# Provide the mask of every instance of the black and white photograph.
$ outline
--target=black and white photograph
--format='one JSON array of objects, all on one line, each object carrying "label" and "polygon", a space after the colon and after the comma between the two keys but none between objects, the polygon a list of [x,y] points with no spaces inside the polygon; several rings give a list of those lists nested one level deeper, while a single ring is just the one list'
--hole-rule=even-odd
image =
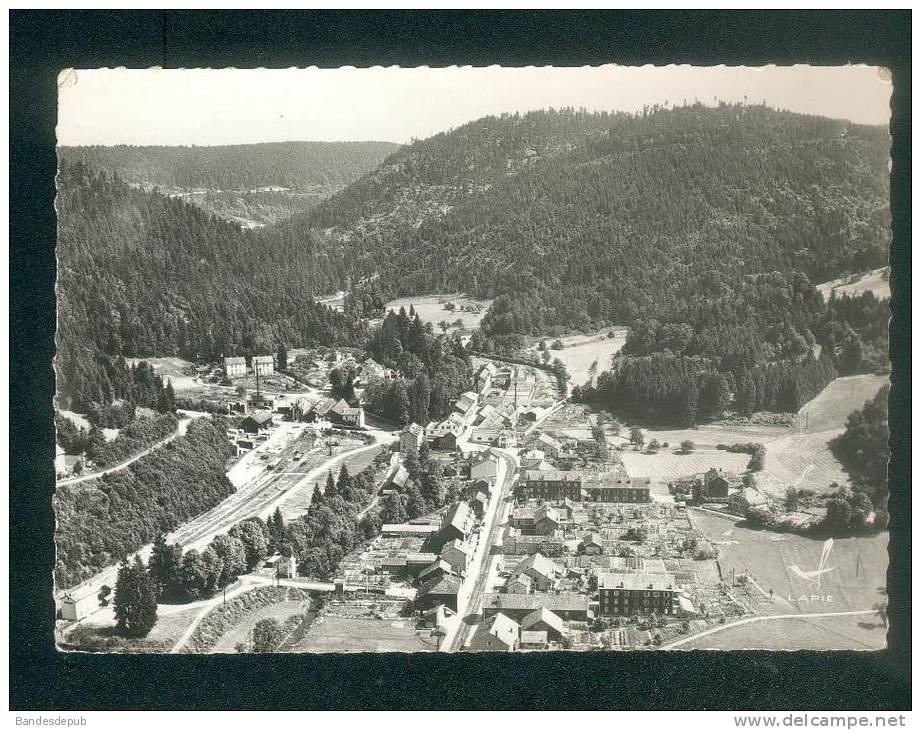
[{"label": "black and white photograph", "polygon": [[55,584],[58,651],[179,654],[729,650],[878,650],[887,647],[888,496],[890,76],[885,68],[866,66],[601,66],[285,69],[64,69],[58,76]]}]

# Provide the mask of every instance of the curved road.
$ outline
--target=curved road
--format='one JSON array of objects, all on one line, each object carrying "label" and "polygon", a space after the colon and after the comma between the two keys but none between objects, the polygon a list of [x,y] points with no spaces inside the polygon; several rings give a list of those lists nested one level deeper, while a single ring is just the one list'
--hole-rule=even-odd
[{"label": "curved road", "polygon": [[160,448],[186,433],[188,425],[194,418],[186,417],[179,420],[177,428],[173,433],[138,452],[128,459],[115,465],[99,471],[90,472],[80,476],[56,481],[56,486],[68,486],[99,478],[107,474],[123,470],[141,458]]},{"label": "curved road", "polygon": [[661,647],[659,649],[673,649],[701,638],[728,629],[747,624],[768,621],[788,619],[800,619],[845,616],[867,615],[871,614],[878,615],[878,610],[867,610],[819,613],[802,613],[762,616],[752,617],[738,621],[720,625],[694,635],[683,638]]}]

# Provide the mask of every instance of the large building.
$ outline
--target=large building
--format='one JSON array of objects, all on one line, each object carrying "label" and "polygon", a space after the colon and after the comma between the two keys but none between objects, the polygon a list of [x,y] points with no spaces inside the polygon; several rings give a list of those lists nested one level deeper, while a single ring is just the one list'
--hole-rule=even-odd
[{"label": "large building", "polygon": [[487,618],[501,613],[516,621],[520,621],[530,614],[542,608],[549,610],[564,620],[579,621],[587,621],[589,614],[589,599],[587,595],[571,593],[556,594],[548,593],[515,594],[493,592],[483,594],[483,617]]},{"label": "large building", "polygon": [[262,356],[255,356],[252,358],[253,368],[254,372],[263,375],[275,372],[275,363],[273,355],[264,355]]},{"label": "large building", "polygon": [[602,616],[619,616],[639,614],[675,615],[678,607],[678,589],[672,577],[667,574],[637,573],[603,573],[598,577],[599,599],[599,611]]},{"label": "large building", "polygon": [[229,379],[245,377],[247,370],[246,361],[244,357],[237,356],[235,357],[225,357],[223,367],[224,375]]},{"label": "large building", "polygon": [[608,472],[591,472],[531,469],[524,472],[523,481],[530,498],[536,498],[548,500],[561,500],[565,499],[604,502],[625,502],[642,503],[649,502],[651,484],[649,478],[630,478],[625,475]]},{"label": "large building", "polygon": [[241,424],[241,428],[248,433],[258,433],[263,430],[271,428],[273,424],[272,419],[272,415],[269,411],[261,410],[252,413],[242,420]]},{"label": "large building", "polygon": [[403,430],[400,436],[400,443],[401,451],[406,452],[417,453],[425,437],[425,431],[423,427],[413,422]]}]

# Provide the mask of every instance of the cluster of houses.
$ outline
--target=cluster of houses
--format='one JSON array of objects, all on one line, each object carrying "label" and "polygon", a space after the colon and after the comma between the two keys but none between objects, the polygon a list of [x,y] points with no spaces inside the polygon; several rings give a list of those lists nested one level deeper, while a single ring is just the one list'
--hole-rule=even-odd
[{"label": "cluster of houses", "polygon": [[[245,357],[240,356],[223,357],[223,373],[226,378],[230,380],[240,379],[249,375],[250,369],[247,365]],[[265,375],[270,374],[275,372],[276,366],[275,357],[272,355],[256,355],[251,358],[251,369],[253,374]]]},{"label": "cluster of houses", "polygon": [[743,517],[750,509],[763,508],[770,506],[770,499],[761,492],[751,487],[732,488],[727,474],[720,468],[711,468],[706,472],[679,479],[669,484],[670,489],[674,492],[688,495],[692,501],[701,504],[710,504],[725,505],[727,511]]}]

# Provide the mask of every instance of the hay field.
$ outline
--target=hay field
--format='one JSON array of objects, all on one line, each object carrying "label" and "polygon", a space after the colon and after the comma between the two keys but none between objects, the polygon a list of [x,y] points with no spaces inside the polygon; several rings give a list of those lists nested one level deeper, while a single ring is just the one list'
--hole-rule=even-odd
[{"label": "hay field", "polygon": [[731,453],[717,449],[696,450],[689,454],[675,453],[674,449],[678,443],[670,442],[672,448],[662,449],[655,454],[634,451],[630,447],[618,453],[630,477],[650,477],[653,482],[666,483],[675,479],[705,472],[711,468],[720,468],[729,473],[743,473],[751,456],[744,453]]},{"label": "hay field", "polygon": [[[450,324],[459,319],[462,320],[464,328],[468,330],[478,328],[480,323],[493,300],[477,300],[458,293],[450,294],[437,294],[410,296],[390,301],[384,307],[388,310],[392,309],[398,312],[401,307],[405,307],[408,312],[411,305],[424,322],[431,322],[437,332],[441,332],[438,323],[444,321]],[[460,311],[462,306],[479,305],[481,309],[477,312]],[[449,311],[443,306],[450,302],[456,305],[455,311]],[[446,331],[450,332],[456,329],[453,325]]]},{"label": "hay field", "polygon": [[889,299],[891,294],[888,276],[889,272],[888,266],[865,274],[842,278],[818,284],[816,288],[826,301],[829,300],[833,291],[838,295],[859,296],[868,290],[880,299]]},{"label": "hay field", "polygon": [[169,379],[175,392],[186,391],[200,386],[195,380],[195,364],[177,357],[144,357],[142,358],[125,358],[129,365],[136,364],[142,361],[147,362],[165,381]]},{"label": "hay field", "polygon": [[[588,382],[591,376],[590,370],[594,366],[598,373],[610,369],[612,356],[622,348],[626,340],[628,330],[624,328],[610,328],[594,333],[559,338],[564,347],[560,350],[549,349],[552,358],[559,358],[566,366],[571,376],[571,385],[582,385]],[[548,346],[554,342],[556,338],[544,338]],[[539,352],[536,345],[529,349],[534,353]],[[614,331],[615,337],[607,337],[610,331]]]}]

